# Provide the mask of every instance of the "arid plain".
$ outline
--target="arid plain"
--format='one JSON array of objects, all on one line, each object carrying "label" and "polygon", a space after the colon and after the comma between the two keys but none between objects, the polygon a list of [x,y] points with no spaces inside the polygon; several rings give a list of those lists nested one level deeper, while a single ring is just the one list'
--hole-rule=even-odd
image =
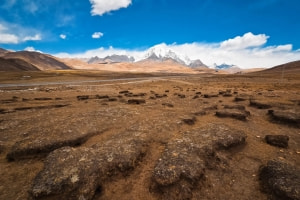
[{"label": "arid plain", "polygon": [[[276,68],[266,71],[247,74],[222,75],[206,73],[197,74],[139,73],[124,73],[93,71],[69,70],[27,72],[1,72],[0,83],[0,177],[0,199],[166,199],[300,199],[299,189],[300,143],[299,121],[300,101],[300,80],[299,63],[295,67]],[[268,141],[267,135],[282,137]]]}]

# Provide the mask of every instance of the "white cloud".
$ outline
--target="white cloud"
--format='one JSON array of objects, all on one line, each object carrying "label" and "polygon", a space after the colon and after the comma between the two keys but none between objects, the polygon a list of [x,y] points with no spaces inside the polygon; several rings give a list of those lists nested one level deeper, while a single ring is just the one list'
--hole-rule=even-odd
[{"label": "white cloud", "polygon": [[9,29],[7,27],[2,24],[0,24],[0,44],[15,44],[19,43],[19,39],[17,35],[5,32]]},{"label": "white cloud", "polygon": [[33,47],[31,46],[26,47],[24,50],[27,51],[38,52],[43,53],[41,51],[37,50]]},{"label": "white cloud", "polygon": [[25,36],[23,40],[24,41],[37,41],[42,39],[40,34],[37,34],[33,36]]},{"label": "white cloud", "polygon": [[264,34],[261,34],[255,35],[250,32],[249,32],[247,33],[246,33],[242,36],[236,36],[235,38],[226,40],[221,43],[220,46],[222,48],[229,50],[243,49],[251,47],[258,47],[264,45],[269,37]]},{"label": "white cloud", "polygon": [[99,15],[101,16],[106,13],[111,11],[118,10],[121,8],[126,8],[131,4],[132,0],[90,0],[91,5],[92,3],[92,8],[91,13],[94,17],[94,15]]},{"label": "white cloud", "polygon": [[23,27],[17,24],[11,24],[4,21],[0,21],[0,44],[18,44],[24,42],[31,41],[35,41],[42,40],[41,34],[39,34],[39,33],[32,36],[31,34],[34,32],[36,33],[39,31],[29,28]]},{"label": "white cloud", "polygon": [[4,25],[0,24],[0,32],[7,30],[7,29]]},{"label": "white cloud", "polygon": [[28,51],[36,51],[34,47],[30,46],[28,47],[27,47],[23,50]]},{"label": "white cloud", "polygon": [[[300,60],[300,49],[294,51],[291,44],[272,46],[262,46],[266,45],[268,37],[264,34],[255,35],[251,33],[248,33],[237,37],[217,43],[199,43],[173,44],[160,44],[160,45],[171,49],[175,52],[182,55],[187,56],[192,60],[199,59],[207,65],[212,67],[214,63],[219,64],[223,63],[236,65],[242,68],[272,67],[281,64],[297,60]],[[132,56],[137,60],[142,60],[149,49],[141,50],[119,49],[114,47],[104,48],[100,48],[86,51],[86,52],[75,54],[60,53],[55,56],[62,57],[88,58],[95,56],[104,57],[115,54]]]},{"label": "white cloud", "polygon": [[0,32],[0,44],[15,44],[19,43],[19,39],[16,35],[3,33]]},{"label": "white cloud", "polygon": [[62,39],[66,39],[67,36],[64,34],[60,34],[60,38]]},{"label": "white cloud", "polygon": [[95,32],[94,34],[93,32],[92,38],[97,39],[101,38],[104,34],[100,32]]}]

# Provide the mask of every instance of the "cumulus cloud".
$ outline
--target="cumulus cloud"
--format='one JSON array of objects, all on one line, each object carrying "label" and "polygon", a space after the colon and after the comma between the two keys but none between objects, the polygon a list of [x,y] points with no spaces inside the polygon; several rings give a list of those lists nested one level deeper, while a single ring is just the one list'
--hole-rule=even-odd
[{"label": "cumulus cloud", "polygon": [[64,38],[65,40],[67,36],[64,34],[60,34],[60,38],[64,40]]},{"label": "cumulus cloud", "polygon": [[43,53],[41,51],[37,50],[33,47],[31,46],[26,47],[24,50],[27,51],[38,52]]},{"label": "cumulus cloud", "polygon": [[0,44],[15,44],[19,43],[19,39],[16,35],[12,34],[1,33],[0,31]]},{"label": "cumulus cloud", "polygon": [[[173,50],[175,53],[187,56],[192,60],[200,59],[205,64],[211,67],[213,67],[215,63],[219,65],[224,63],[229,64],[233,64],[245,69],[249,68],[270,67],[297,60],[300,60],[300,49],[296,50],[293,50],[292,44],[279,45],[273,46],[266,46],[268,37],[264,34],[255,35],[251,33],[247,33],[242,36],[240,36],[217,43],[202,43],[170,44],[163,44],[157,45]],[[104,57],[115,54],[133,56],[136,60],[140,60],[144,58],[149,49],[139,50],[121,49],[112,47],[106,48],[101,47],[101,48],[85,51],[87,52],[72,54],[62,53],[55,55],[59,57],[88,58],[95,56]]]},{"label": "cumulus cloud", "polygon": [[221,43],[219,47],[229,50],[235,49],[233,50],[239,49],[243,49],[251,47],[256,47],[264,45],[269,37],[264,34],[262,34],[254,35],[253,33],[249,32],[247,33],[246,33],[242,36],[236,36],[235,38],[226,40]]},{"label": "cumulus cloud", "polygon": [[28,47],[27,47],[23,50],[28,51],[36,51],[34,47],[30,46]]},{"label": "cumulus cloud", "polygon": [[0,23],[0,44],[17,44],[28,41],[37,41],[42,39],[41,34],[35,34],[34,36],[26,35],[27,34],[34,31],[18,26],[6,23]]},{"label": "cumulus cloud", "polygon": [[92,3],[92,8],[91,13],[94,17],[94,15],[99,15],[101,16],[106,13],[111,11],[118,10],[121,8],[126,8],[131,4],[132,0],[90,0],[91,5]]},{"label": "cumulus cloud", "polygon": [[95,32],[94,34],[93,32],[92,38],[97,39],[101,38],[104,34],[100,32]]},{"label": "cumulus cloud", "polygon": [[24,41],[37,41],[42,39],[40,34],[37,34],[33,36],[25,36],[23,40]]},{"label": "cumulus cloud", "polygon": [[1,24],[0,25],[0,44],[15,44],[19,43],[19,39],[17,35],[5,32],[9,29],[7,27]]}]

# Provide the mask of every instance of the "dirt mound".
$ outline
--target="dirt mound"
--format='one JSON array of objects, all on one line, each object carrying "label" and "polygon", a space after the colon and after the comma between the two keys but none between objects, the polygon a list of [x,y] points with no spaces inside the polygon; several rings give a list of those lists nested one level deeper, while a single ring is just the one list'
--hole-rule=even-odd
[{"label": "dirt mound", "polygon": [[135,168],[146,152],[145,142],[129,138],[114,138],[101,145],[98,145],[91,148],[78,148],[78,149],[67,147],[56,150],[49,155],[46,160],[44,169],[34,179],[32,188],[30,192],[33,198],[41,198],[49,196],[52,198],[56,197],[60,199],[92,199],[96,191],[101,189],[107,178],[117,174],[121,174],[126,175],[131,170]]},{"label": "dirt mound", "polygon": [[295,109],[291,110],[283,110],[276,109],[272,110],[269,110],[268,113],[271,118],[274,122],[285,123],[295,125],[300,127],[300,114]]},{"label": "dirt mound", "polygon": [[281,199],[292,200],[300,200],[300,169],[280,161],[273,160],[264,165],[261,167],[259,175],[261,183],[262,189],[266,192],[270,194],[272,199],[276,199],[277,200]]},{"label": "dirt mound", "polygon": [[287,148],[288,146],[289,137],[286,135],[266,135],[265,137],[265,141],[269,144],[275,146],[281,147],[283,148]]},{"label": "dirt mound", "polygon": [[163,199],[191,199],[193,194],[192,190],[198,183],[205,173],[205,168],[210,167],[214,167],[220,159],[217,154],[217,151],[224,149],[228,149],[235,146],[245,144],[246,136],[244,132],[233,129],[232,128],[222,124],[209,124],[209,125],[186,132],[182,137],[169,142],[164,152],[156,164],[153,174],[153,180],[154,184],[152,189],[161,194]]}]

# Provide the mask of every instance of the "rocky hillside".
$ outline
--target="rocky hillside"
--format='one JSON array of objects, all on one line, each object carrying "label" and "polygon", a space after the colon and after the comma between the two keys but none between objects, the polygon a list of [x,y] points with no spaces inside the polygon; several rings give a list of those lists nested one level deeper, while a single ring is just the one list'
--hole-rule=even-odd
[{"label": "rocky hillside", "polygon": [[70,69],[72,68],[57,59],[53,56],[37,52],[21,51],[15,52],[11,52],[1,49],[0,52],[0,70],[3,71],[9,71],[13,70],[16,71],[16,70],[20,71],[27,70],[25,71],[48,70],[53,70]]}]

